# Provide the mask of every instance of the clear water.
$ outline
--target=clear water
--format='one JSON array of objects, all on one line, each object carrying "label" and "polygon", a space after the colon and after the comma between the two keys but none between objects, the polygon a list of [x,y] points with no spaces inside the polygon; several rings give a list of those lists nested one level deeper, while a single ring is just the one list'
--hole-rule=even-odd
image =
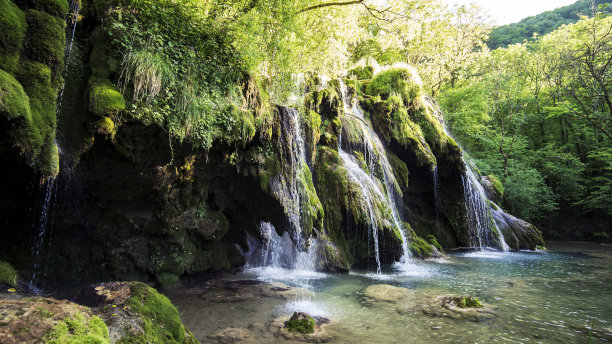
[{"label": "clear water", "polygon": [[[209,342],[207,335],[228,327],[237,327],[247,329],[251,335],[245,342],[252,343],[289,342],[282,337],[276,337],[269,325],[276,319],[287,318],[296,310],[329,318],[332,322],[325,330],[331,337],[331,343],[603,343],[612,341],[612,275],[611,270],[612,250],[610,246],[576,243],[550,243],[547,252],[514,252],[483,251],[464,253],[452,253],[442,259],[431,261],[416,261],[402,270],[387,270],[380,274],[364,271],[347,274],[328,274],[272,268],[256,268],[225,278],[234,279],[253,279],[297,285],[307,280],[311,289],[300,296],[284,299],[273,297],[255,297],[242,301],[217,303],[204,300],[184,288],[167,291],[167,294],[179,309],[186,324],[202,342]],[[429,316],[412,309],[413,303],[425,302],[433,295],[451,295],[467,294],[476,296],[496,309],[497,317],[483,322],[474,322]],[[416,296],[403,304],[389,304],[367,303],[363,295],[364,289],[373,284],[389,284],[413,290]]]}]

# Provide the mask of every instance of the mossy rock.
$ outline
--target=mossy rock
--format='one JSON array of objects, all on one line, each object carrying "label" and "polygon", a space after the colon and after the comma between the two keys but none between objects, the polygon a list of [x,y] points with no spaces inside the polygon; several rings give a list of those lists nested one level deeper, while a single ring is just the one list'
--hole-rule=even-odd
[{"label": "mossy rock", "polygon": [[432,245],[422,238],[418,237],[414,237],[410,243],[409,249],[413,255],[422,258],[428,258],[433,256],[434,252]]},{"label": "mossy rock", "polygon": [[96,132],[99,134],[105,135],[113,139],[116,134],[116,129],[113,121],[108,117],[103,117],[97,121],[96,124]]},{"label": "mossy rock", "polygon": [[36,10],[31,9],[26,12],[26,18],[28,25],[28,29],[26,33],[25,56],[30,59],[50,65],[59,68],[63,62],[66,37],[65,32],[65,23],[64,19]]},{"label": "mossy rock", "polygon": [[12,75],[0,69],[0,113],[6,116],[10,120],[14,120],[19,118],[23,119],[26,124],[31,124],[32,120],[32,116],[30,108],[29,99],[22,86]]},{"label": "mossy rock", "polygon": [[454,301],[455,305],[461,308],[480,308],[484,307],[483,305],[478,298],[471,296],[461,296],[463,297],[458,297],[454,299]]},{"label": "mossy rock", "polygon": [[0,283],[4,283],[12,287],[17,287],[18,275],[16,271],[10,263],[4,261],[0,261]]},{"label": "mossy rock", "polygon": [[8,0],[0,0],[0,69],[10,72],[14,72],[16,70],[26,31],[27,24],[25,15],[21,9],[14,3]]},{"label": "mossy rock", "polygon": [[110,344],[109,330],[106,324],[98,317],[93,315],[89,309],[65,300],[60,301],[50,298],[33,297],[16,300],[0,300],[0,307],[3,311],[3,326],[0,332],[0,342],[21,343],[73,344]]},{"label": "mossy rock", "polygon": [[388,99],[390,95],[395,94],[399,95],[404,103],[405,106],[410,107],[416,104],[422,93],[422,82],[416,71],[412,68],[402,67],[392,67],[379,73],[373,77],[371,82],[366,89],[366,93],[372,96],[380,96],[384,99]]},{"label": "mossy rock", "polygon": [[499,179],[494,175],[488,175],[482,178],[482,184],[485,190],[487,197],[493,201],[499,204],[503,201],[504,189],[503,185]]},{"label": "mossy rock", "polygon": [[294,312],[291,318],[285,323],[285,326],[289,332],[298,332],[304,334],[310,334],[314,333],[315,327],[315,319],[307,314],[302,312]]},{"label": "mossy rock", "polygon": [[69,12],[69,5],[67,0],[25,0],[26,4],[33,7],[35,9],[49,14],[55,16],[63,18],[67,16]]},{"label": "mossy rock", "polygon": [[89,104],[89,110],[94,114],[100,116],[113,116],[125,109],[126,105],[123,95],[119,91],[116,86],[107,79],[102,79],[92,78],[90,81]]},{"label": "mossy rock", "polygon": [[198,342],[188,329],[181,322],[178,311],[168,298],[142,282],[109,282],[89,286],[82,290],[78,298],[79,302],[92,307],[95,314],[99,315],[106,323],[113,324],[110,328],[110,334],[114,342],[129,344],[135,343],[150,344],[176,343],[181,344],[193,344]]}]

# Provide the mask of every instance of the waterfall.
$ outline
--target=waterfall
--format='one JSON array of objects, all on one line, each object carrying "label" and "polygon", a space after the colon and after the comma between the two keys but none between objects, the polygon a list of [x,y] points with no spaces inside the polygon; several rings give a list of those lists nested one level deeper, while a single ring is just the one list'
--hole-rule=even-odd
[{"label": "waterfall", "polygon": [[[403,255],[400,260],[401,264],[406,264],[410,256],[404,227],[395,201],[396,197],[395,190],[400,190],[387,157],[385,148],[377,134],[366,124],[364,114],[356,99],[348,99],[348,93],[346,85],[341,80],[340,85],[344,114],[343,121],[352,121],[358,125],[362,131],[363,140],[362,145],[362,152],[369,173],[367,173],[356,163],[355,158],[342,149],[342,138],[340,134],[338,151],[344,166],[348,171],[349,179],[361,186],[367,208],[367,213],[370,219],[370,228],[374,242],[374,249],[378,274],[381,270],[378,234],[379,230],[374,206],[378,203],[385,205],[390,211],[394,228],[398,231],[401,238]],[[378,181],[377,174],[381,175],[385,191]]]},{"label": "waterfall", "polygon": [[[41,256],[43,252],[45,241],[48,241],[53,227],[53,209],[56,197],[57,189],[57,177],[48,177],[45,183],[44,192],[44,196],[41,202],[39,215],[34,226],[36,232],[34,242],[32,249],[32,256],[34,264],[32,276],[29,285],[32,290],[38,291],[34,286],[36,278],[40,277],[41,267],[43,260]],[[65,62],[63,72],[64,79],[66,77],[69,65],[80,8],[80,1],[76,0],[70,1],[69,14],[72,18],[72,24],[70,28],[70,36],[65,48]],[[61,82],[56,100],[56,115],[58,118],[61,112],[65,83]],[[53,142],[58,149],[58,153],[61,157],[63,152],[56,138]]]},{"label": "waterfall", "polygon": [[434,199],[435,213],[436,217],[437,225],[439,225],[439,223],[441,212],[441,206],[439,192],[440,187],[439,184],[439,176],[438,167],[436,166],[433,171],[432,173],[433,185]]},{"label": "waterfall", "polygon": [[[472,168],[473,163],[469,160],[461,147],[462,159],[465,169],[465,173],[462,177],[464,192],[464,198],[466,210],[466,221],[468,226],[470,237],[470,245],[481,249],[490,246],[493,232],[497,233],[500,244],[500,248],[504,251],[508,251],[509,247],[505,241],[503,234],[492,217],[491,212],[491,208],[480,179]],[[443,114],[433,98],[425,96],[422,100],[442,125],[446,135],[452,138],[446,127]],[[439,212],[437,167],[434,171],[434,193],[436,205],[436,216],[438,216]]]},{"label": "waterfall", "polygon": [[50,178],[46,183],[44,190],[44,196],[41,202],[39,215],[35,224],[36,234],[32,248],[32,254],[34,265],[32,275],[30,282],[30,287],[33,288],[36,278],[39,277],[41,265],[43,263],[41,258],[44,247],[45,240],[50,234],[53,223],[53,215],[52,211],[55,201],[57,185],[56,178]]},{"label": "waterfall", "polygon": [[292,237],[299,250],[304,246],[302,225],[303,209],[308,201],[308,196],[304,184],[300,180],[304,178],[305,170],[310,168],[307,163],[305,143],[302,132],[302,127],[298,110],[294,108],[280,107],[281,115],[281,134],[279,138],[279,143],[281,150],[281,159],[283,171],[279,176],[271,181],[271,189],[284,206],[290,224]]}]

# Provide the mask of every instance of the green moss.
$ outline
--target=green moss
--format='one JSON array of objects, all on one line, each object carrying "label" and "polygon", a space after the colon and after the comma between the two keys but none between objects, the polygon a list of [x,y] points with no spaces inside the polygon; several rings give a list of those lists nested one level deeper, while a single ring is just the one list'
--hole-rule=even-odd
[{"label": "green moss", "polygon": [[94,114],[101,116],[113,116],[124,110],[126,106],[124,98],[115,85],[111,83],[108,79],[102,79],[92,78],[89,83],[90,90],[89,95],[89,110]]},{"label": "green moss", "polygon": [[413,255],[422,258],[428,258],[432,256],[433,252],[432,245],[423,239],[419,237],[414,237],[410,244],[409,249]]},{"label": "green moss", "polygon": [[350,70],[348,73],[349,78],[351,78],[355,77],[360,80],[368,79],[372,79],[374,72],[374,68],[371,66],[359,66]]},{"label": "green moss", "polygon": [[69,9],[69,5],[67,0],[37,0],[32,2],[35,9],[49,14],[55,16],[63,18],[67,16]]},{"label": "green moss", "polygon": [[500,200],[503,199],[504,189],[503,185],[497,176],[493,175],[489,175],[487,176],[486,176],[491,183],[495,191],[498,195]]},{"label": "green moss", "polygon": [[59,171],[59,158],[58,149],[55,143],[56,115],[56,104],[57,86],[52,80],[52,73],[51,69],[42,63],[34,62],[27,62],[22,64],[20,69],[17,72],[17,78],[20,82],[30,101],[30,108],[32,116],[32,128],[27,130],[30,146],[32,163],[38,171],[46,175],[56,175]]},{"label": "green moss", "polygon": [[259,173],[260,179],[260,185],[263,191],[269,191],[269,184],[271,179],[282,171],[282,167],[280,162],[278,158],[274,154],[270,154],[266,159],[263,168],[261,168]]},{"label": "green moss", "polygon": [[299,314],[295,311],[293,315],[285,324],[285,327],[291,332],[298,332],[304,334],[309,334],[314,333],[315,323],[314,318],[303,313]]},{"label": "green moss", "polygon": [[540,251],[545,251],[548,249],[544,246],[540,245],[536,245],[535,248],[535,250]]},{"label": "green moss", "polygon": [[14,72],[16,70],[19,58],[26,32],[27,25],[25,15],[16,4],[8,0],[0,0],[0,69],[10,72]]},{"label": "green moss", "polygon": [[163,288],[168,288],[176,286],[180,284],[179,277],[177,275],[169,273],[161,273],[157,275],[156,276],[156,280],[159,285]]},{"label": "green moss", "polygon": [[88,318],[83,317],[81,314],[75,314],[72,316],[66,317],[47,332],[44,336],[42,342],[46,344],[103,344],[110,343],[108,327],[99,317],[95,316]]},{"label": "green moss", "polygon": [[26,17],[28,25],[25,54],[28,58],[40,62],[53,66],[57,68],[62,65],[64,57],[65,39],[65,21],[61,18],[32,9],[26,12]]},{"label": "green moss", "polygon": [[19,118],[23,118],[25,122],[31,124],[32,118],[28,97],[20,83],[10,74],[0,69],[0,114],[6,115],[10,121]]},{"label": "green moss", "polygon": [[386,99],[393,94],[399,95],[403,101],[405,106],[410,107],[415,104],[422,93],[421,81],[415,70],[408,68],[394,67],[396,68],[390,68],[376,75],[366,89],[366,93],[372,96],[380,96],[384,99]]},{"label": "green moss", "polygon": [[308,202],[304,203],[306,208],[303,214],[307,215],[303,217],[305,231],[304,235],[310,235],[309,230],[315,223],[320,230],[323,225],[322,220],[323,222],[324,212],[323,207],[319,199],[312,180],[312,175],[308,166],[304,162],[299,170],[298,181],[300,184],[300,189],[305,191],[305,194],[308,198]]},{"label": "green moss", "polygon": [[114,137],[116,133],[116,129],[114,123],[110,118],[106,117],[103,117],[97,121],[96,124],[96,132],[100,134],[110,136],[108,137],[114,138]]},{"label": "green moss", "polygon": [[464,297],[457,298],[455,299],[455,303],[458,307],[463,308],[480,308],[484,307],[483,305],[478,298],[470,296],[462,296]]},{"label": "green moss", "polygon": [[392,166],[393,172],[400,186],[403,191],[407,190],[409,185],[409,170],[406,164],[396,155],[389,151],[387,155],[390,165]]},{"label": "green moss", "polygon": [[42,317],[46,318],[50,318],[54,316],[54,312],[46,308],[42,307],[37,307],[37,311]]},{"label": "green moss", "polygon": [[18,275],[15,269],[8,262],[0,261],[0,281],[1,283],[5,283],[11,286],[12,287],[16,287],[17,285]]},{"label": "green moss", "polygon": [[177,309],[166,296],[160,294],[154,289],[143,283],[137,282],[133,282],[130,286],[131,296],[126,303],[133,311],[141,316],[144,333],[139,335],[134,334],[130,334],[120,339],[118,343],[154,343],[158,344],[167,343],[197,343],[197,341],[190,333],[181,322]]},{"label": "green moss", "polygon": [[446,148],[448,136],[447,136],[441,123],[432,113],[429,107],[421,105],[413,111],[412,117],[415,123],[417,123],[421,129],[424,137],[430,146],[440,151]]},{"label": "green moss", "polygon": [[429,235],[426,237],[426,241],[433,246],[440,252],[442,253],[444,252],[442,247],[438,242],[434,235]]}]

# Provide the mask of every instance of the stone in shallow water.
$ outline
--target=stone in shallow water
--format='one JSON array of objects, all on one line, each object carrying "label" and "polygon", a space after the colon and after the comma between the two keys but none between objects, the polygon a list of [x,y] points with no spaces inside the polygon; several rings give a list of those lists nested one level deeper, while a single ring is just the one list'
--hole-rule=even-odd
[{"label": "stone in shallow water", "polygon": [[422,312],[427,315],[441,317],[445,317],[458,320],[464,320],[476,322],[488,320],[494,318],[496,314],[492,306],[485,304],[481,304],[481,307],[460,307],[457,302],[465,297],[461,296],[439,296],[422,305]]},{"label": "stone in shallow water", "polygon": [[372,285],[366,288],[364,294],[369,301],[382,302],[387,302],[396,303],[400,301],[408,298],[412,296],[413,292],[408,289],[385,284],[379,284],[375,285]]},{"label": "stone in shallow water", "polygon": [[278,318],[275,320],[268,324],[268,330],[276,337],[281,337],[288,341],[295,342],[322,343],[330,342],[333,338],[325,329],[330,323],[330,319],[318,316],[310,317],[307,313],[301,312],[295,312],[291,319],[295,317],[301,319],[314,318],[314,327],[312,333],[303,333],[292,331],[287,328],[287,323],[286,318]]},{"label": "stone in shallow water", "polygon": [[207,337],[215,343],[226,344],[238,343],[244,341],[250,337],[250,333],[247,329],[229,327],[218,331]]}]

